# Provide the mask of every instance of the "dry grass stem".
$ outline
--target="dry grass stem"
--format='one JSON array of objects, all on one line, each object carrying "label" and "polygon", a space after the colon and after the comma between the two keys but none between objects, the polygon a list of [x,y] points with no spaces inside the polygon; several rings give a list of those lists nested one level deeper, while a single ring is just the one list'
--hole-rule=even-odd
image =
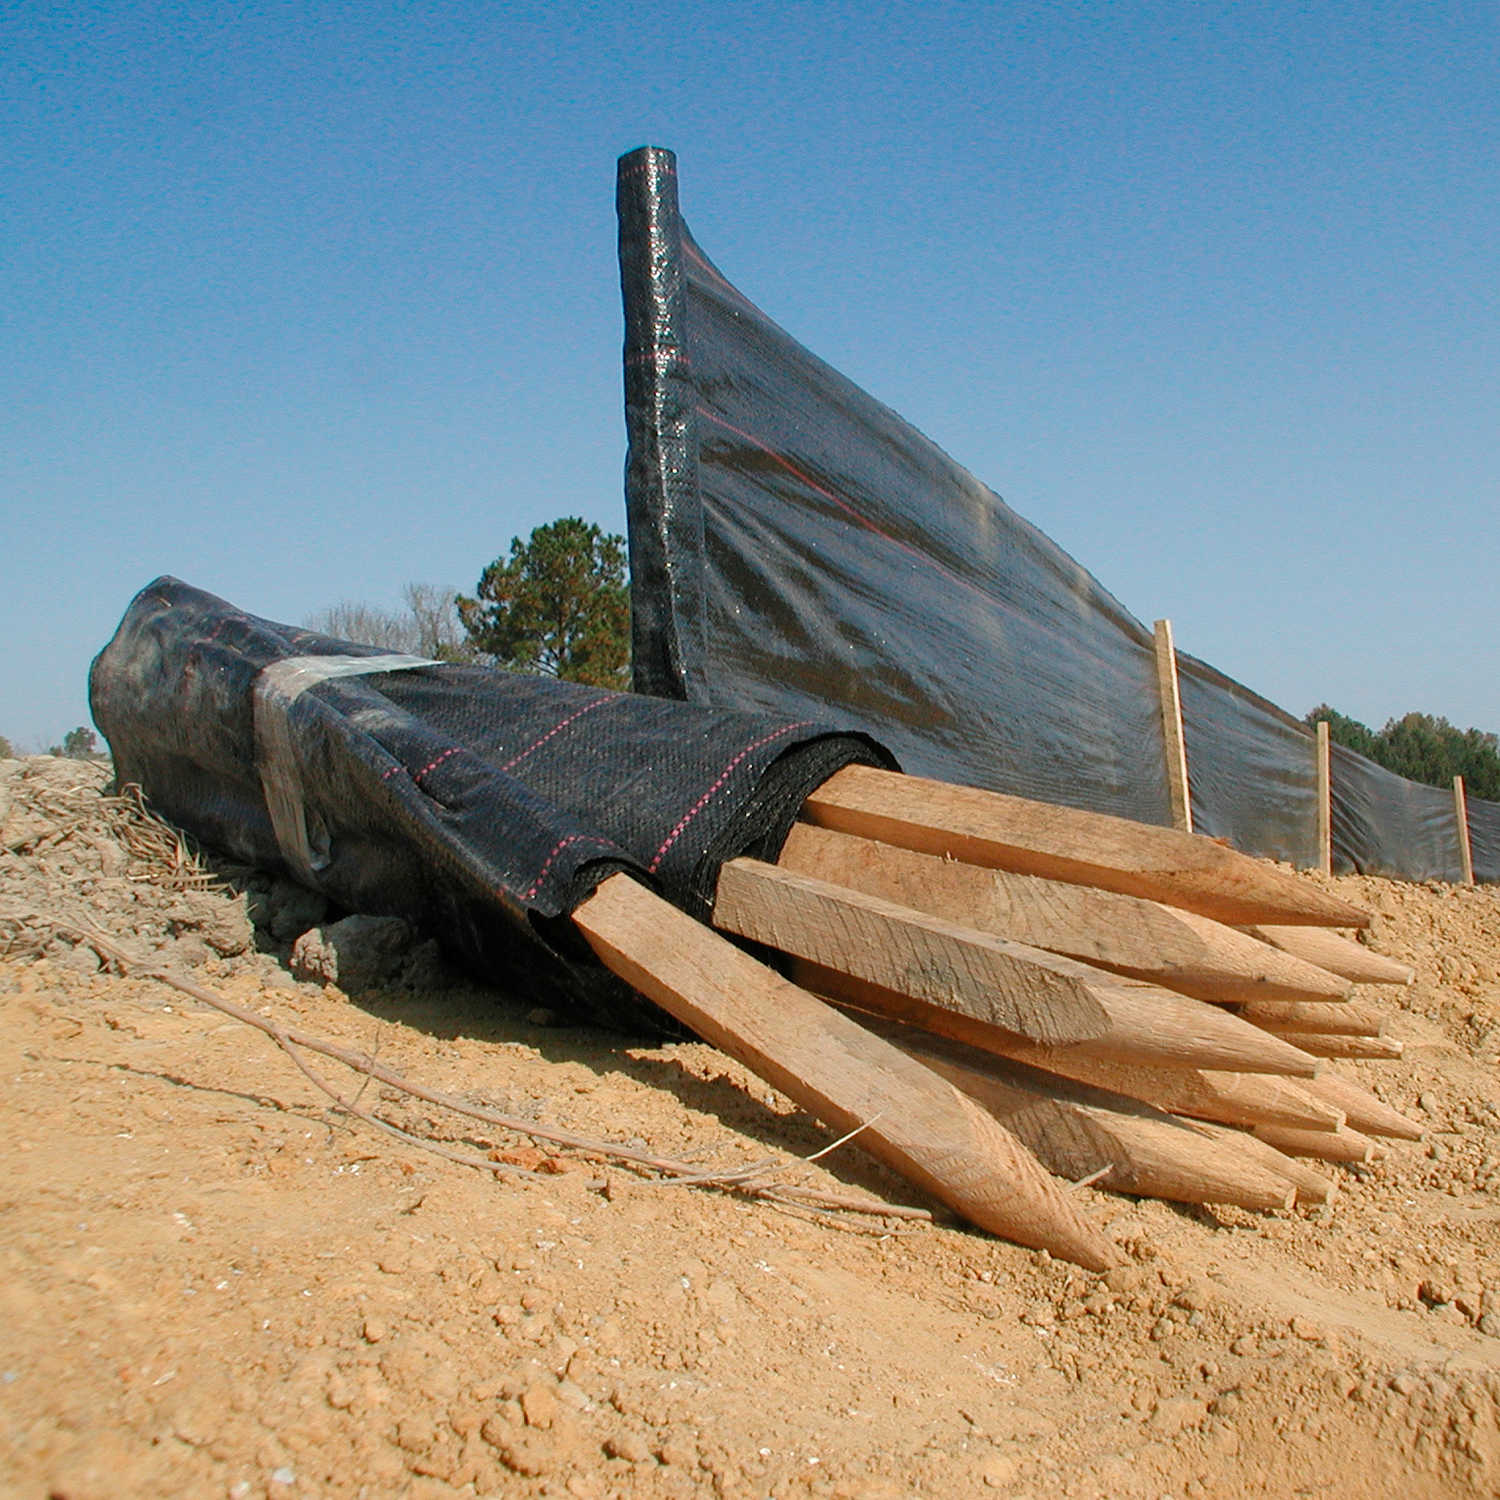
[{"label": "dry grass stem", "polygon": [[[362,1106],[359,1093],[348,1099],[308,1066],[298,1049],[330,1058],[364,1077],[461,1116],[585,1155],[650,1169],[676,1182],[737,1193],[784,1208],[809,1211],[843,1223],[842,1215],[860,1215],[880,1219],[931,1220],[925,1209],[887,1204],[879,1200],[770,1179],[780,1167],[772,1160],[716,1172],[622,1144],[594,1139],[476,1105],[408,1079],[368,1055],[275,1022],[220,995],[192,979],[142,961],[88,921],[32,911],[0,911],[0,924],[23,931],[43,927],[42,946],[54,934],[69,935],[91,947],[107,966],[164,984],[267,1035],[341,1112],[419,1148],[458,1163],[494,1173],[529,1176],[534,1174],[402,1129]],[[848,1139],[847,1135],[816,1154],[823,1155]]]},{"label": "dry grass stem", "polygon": [[222,884],[203,864],[197,849],[182,832],[155,814],[146,804],[138,784],[128,783],[115,795],[105,795],[99,799],[105,810],[105,818],[127,849],[144,869],[138,878],[179,890],[215,890],[223,888]]},{"label": "dry grass stem", "polygon": [[66,788],[39,786],[33,794],[37,806],[51,821],[47,832],[23,844],[18,851],[33,856],[80,838],[96,843],[112,840],[124,848],[134,863],[127,877],[177,891],[223,889],[222,882],[205,867],[193,842],[149,808],[139,786],[131,782],[112,793],[86,781]]},{"label": "dry grass stem", "polygon": [[1091,1186],[1102,1179],[1115,1169],[1115,1164],[1111,1163],[1099,1168],[1093,1172],[1070,1183],[1070,1188],[1076,1191],[1080,1191]]}]

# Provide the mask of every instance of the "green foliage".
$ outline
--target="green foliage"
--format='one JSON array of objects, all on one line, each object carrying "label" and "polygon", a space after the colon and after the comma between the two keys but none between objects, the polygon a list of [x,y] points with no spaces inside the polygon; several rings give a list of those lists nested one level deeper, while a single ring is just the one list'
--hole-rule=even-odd
[{"label": "green foliage", "polygon": [[0,759],[9,759],[14,757],[14,749],[7,737],[0,735]]},{"label": "green foliage", "polygon": [[1474,729],[1460,730],[1444,718],[1416,712],[1389,720],[1378,733],[1322,704],[1307,715],[1306,723],[1328,720],[1332,740],[1357,752],[1407,779],[1435,786],[1450,786],[1455,775],[1463,775],[1468,795],[1488,800],[1500,800],[1500,741],[1495,734]]},{"label": "green foliage", "polygon": [[1328,721],[1331,740],[1369,758],[1378,760],[1375,732],[1361,722],[1344,715],[1326,704],[1322,704],[1308,713],[1304,720],[1310,727],[1320,721]]},{"label": "green foliage", "polygon": [[97,738],[94,731],[84,726],[79,726],[64,734],[61,750],[63,756],[76,759],[89,759],[97,755]]},{"label": "green foliage", "polygon": [[457,608],[472,645],[508,669],[539,673],[586,684],[619,688],[628,687],[630,618],[623,538],[573,516],[537,527],[527,541],[512,538],[509,559],[497,559],[484,569],[473,598],[459,596]]},{"label": "green foliage", "polygon": [[1389,722],[1381,732],[1386,754],[1382,764],[1410,779],[1434,785],[1450,785],[1455,775],[1463,775],[1468,794],[1490,800],[1500,799],[1500,745],[1495,736],[1475,729],[1460,730],[1445,719],[1416,712]]}]

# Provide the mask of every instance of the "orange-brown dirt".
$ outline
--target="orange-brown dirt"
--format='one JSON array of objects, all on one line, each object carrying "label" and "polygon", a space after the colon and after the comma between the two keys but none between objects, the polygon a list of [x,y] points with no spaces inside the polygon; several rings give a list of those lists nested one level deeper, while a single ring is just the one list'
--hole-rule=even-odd
[{"label": "orange-brown dirt", "polygon": [[105,767],[39,758],[0,763],[0,1053],[8,1126],[0,1194],[0,1491],[35,1497],[843,1496],[1473,1496],[1500,1492],[1500,893],[1350,877],[1322,882],[1377,913],[1369,941],[1418,970],[1410,990],[1371,989],[1408,1047],[1401,1063],[1342,1065],[1430,1130],[1369,1168],[1329,1168],[1342,1188],[1330,1207],[1280,1214],[1195,1210],[1089,1192],[1090,1212],[1129,1253],[1130,1264],[1102,1279],[948,1222],[863,1232],[503,1135],[370,1085],[363,1100],[409,1128],[538,1169],[500,1179],[440,1159],[341,1116],[270,1040],[152,980],[117,976],[45,922],[89,920],[127,946],[277,1020],[365,1050],[414,1079],[530,1118],[721,1167],[777,1156],[802,1180],[914,1202],[912,1191],[845,1145],[814,1166],[797,1166],[831,1135],[734,1063],[702,1044],[649,1045],[555,1022],[528,999],[456,982],[421,948],[398,977],[352,996],[288,972],[298,896],[260,877],[212,893],[163,886],[164,853],[129,839],[127,815],[101,798]]}]

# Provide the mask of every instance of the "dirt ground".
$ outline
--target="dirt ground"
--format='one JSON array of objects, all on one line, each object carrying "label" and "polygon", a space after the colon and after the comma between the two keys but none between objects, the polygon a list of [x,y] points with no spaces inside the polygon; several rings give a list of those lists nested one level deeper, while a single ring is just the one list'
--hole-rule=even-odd
[{"label": "dirt ground", "polygon": [[132,948],[271,1018],[365,1051],[420,1082],[549,1124],[720,1167],[782,1157],[802,1180],[916,1203],[913,1191],[845,1145],[815,1166],[797,1166],[831,1135],[738,1066],[702,1044],[649,1045],[558,1023],[527,999],[460,984],[419,947],[372,989],[292,977],[291,940],[324,915],[262,877],[210,893],[161,884],[166,860],[102,794],[107,768],[39,758],[0,763],[0,1066],[9,1125],[0,1190],[0,1492],[29,1497],[678,1496],[1399,1497],[1500,1494],[1500,890],[1320,879],[1377,913],[1371,945],[1416,967],[1415,986],[1366,992],[1389,1008],[1408,1052],[1401,1063],[1341,1064],[1431,1131],[1370,1167],[1344,1169],[1331,1206],[1278,1214],[1198,1210],[1080,1190],[1131,1262],[1103,1279],[950,1223],[845,1227],[490,1131],[372,1085],[363,1100],[412,1130],[536,1170],[491,1177],[342,1118],[271,1040],[161,984],[102,972],[93,951],[47,932],[42,919],[90,920]]}]

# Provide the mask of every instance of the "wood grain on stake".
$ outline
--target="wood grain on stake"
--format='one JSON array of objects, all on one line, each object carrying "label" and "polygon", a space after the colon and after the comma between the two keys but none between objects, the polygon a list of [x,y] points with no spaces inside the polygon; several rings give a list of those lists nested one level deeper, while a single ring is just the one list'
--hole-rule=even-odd
[{"label": "wood grain on stake", "polygon": [[1296,927],[1273,924],[1251,924],[1242,928],[1248,935],[1355,983],[1409,985],[1415,977],[1414,970],[1341,935],[1314,927]]},{"label": "wood grain on stake", "polygon": [[1152,1076],[1132,1080],[1128,1093],[1147,1089],[1163,1108],[1202,1121],[1247,1128],[1260,1122],[1314,1130],[1336,1130],[1346,1122],[1343,1111],[1326,1100],[1311,1094],[1308,1087],[1318,1080],[1304,1077],[1295,1080],[1259,1074],[1212,1070],[1151,1070]]},{"label": "wood grain on stake", "polygon": [[712,921],[720,928],[869,981],[974,1015],[1032,1040],[1055,1044],[1101,1036],[1112,1027],[1107,987],[1119,981],[1076,962],[824,880],[755,860],[736,858],[720,869]]},{"label": "wood grain on stake", "polygon": [[1211,919],[1129,895],[963,863],[804,823],[793,827],[776,864],[1023,943],[1214,1002],[1234,1003],[1265,999],[1339,999],[1349,994],[1349,982]]},{"label": "wood grain on stake", "polygon": [[1107,815],[1066,808],[861,766],[845,767],[805,799],[804,821],[973,864],[1012,870],[1158,900],[1231,924],[1270,923],[1364,927],[1370,916],[1290,875],[1208,839]]},{"label": "wood grain on stake", "polygon": [[1351,1127],[1364,1133],[1418,1141],[1424,1134],[1423,1127],[1391,1107],[1352,1079],[1326,1067],[1315,1079],[1306,1081],[1303,1086],[1316,1097],[1344,1111]]},{"label": "wood grain on stake", "polygon": [[1335,1132],[1313,1132],[1299,1131],[1273,1126],[1257,1126],[1254,1131],[1256,1136],[1286,1154],[1345,1163],[1367,1163],[1375,1159],[1379,1149],[1373,1142],[1359,1132],[1345,1128]]},{"label": "wood grain on stake", "polygon": [[[1379,1019],[1349,999],[1347,939],[1323,945],[1344,963],[1331,971],[1290,950],[1310,925],[1360,927],[1369,917],[1327,893],[1210,840],[1108,817],[861,767],[846,767],[810,796],[777,864],[739,857],[720,867],[712,923],[793,958],[793,984],[622,874],[607,879],[573,919],[601,961],[668,1012],[981,1227],[1100,1270],[1120,1258],[1037,1161],[1126,1192],[1267,1209],[1328,1198],[1332,1185],[1281,1152],[1367,1160],[1337,1101],[1287,1082],[1319,1073],[1318,1052],[1379,1046]],[[1220,923],[1256,927],[1249,937]]]},{"label": "wood grain on stake", "polygon": [[1122,1259],[1114,1246],[1083,1218],[1074,1199],[993,1118],[939,1077],[762,965],[622,873],[611,877],[573,915],[573,921],[604,965],[712,1044],[734,1057],[828,1124],[844,1132],[861,1126],[858,1143],[982,1228],[1094,1269],[1106,1269]]},{"label": "wood grain on stake", "polygon": [[1200,1128],[1142,1102],[1057,1077],[909,1027],[871,1017],[873,1028],[982,1104],[1054,1173],[1073,1179],[1094,1178],[1106,1189],[1185,1202],[1234,1205],[1262,1210],[1290,1207],[1294,1191],[1285,1177],[1269,1173],[1253,1154],[1226,1138],[1210,1139]]},{"label": "wood grain on stake", "polygon": [[1384,1036],[1346,1035],[1306,1031],[1274,1033],[1289,1041],[1293,1041],[1303,1051],[1315,1057],[1386,1061],[1399,1059],[1404,1054],[1404,1043],[1400,1040]]},{"label": "wood grain on stake", "polygon": [[1253,1134],[1243,1130],[1200,1122],[1198,1127],[1220,1138],[1229,1138],[1241,1150],[1251,1153],[1266,1169],[1283,1177],[1293,1185],[1299,1206],[1330,1202],[1336,1191],[1336,1184],[1315,1171],[1298,1158],[1288,1156]]},{"label": "wood grain on stake", "polygon": [[1171,623],[1165,618],[1154,622],[1154,641],[1168,789],[1174,827],[1188,833],[1193,832],[1189,771],[1186,750],[1177,661]]},{"label": "wood grain on stake", "polygon": [[1332,846],[1331,745],[1329,723],[1325,720],[1319,720],[1316,725],[1317,834],[1318,868],[1324,875],[1332,873]]},{"label": "wood grain on stake", "polygon": [[1469,827],[1465,782],[1462,775],[1456,775],[1453,779],[1453,788],[1455,803],[1455,817],[1460,846],[1461,864],[1465,884],[1472,887],[1475,883],[1472,855],[1472,845]]},{"label": "wood grain on stake", "polygon": [[962,1015],[892,992],[815,964],[795,962],[791,974],[801,986],[858,1013],[884,1015],[1060,1076],[1131,1097],[1173,1112],[1227,1124],[1247,1126],[1263,1122],[1312,1129],[1334,1129],[1344,1121],[1342,1111],[1310,1096],[1300,1086],[1309,1080],[1238,1071],[1130,1063],[1094,1051],[1085,1045],[1045,1047]]},{"label": "wood grain on stake", "polygon": [[1248,1003],[1237,1012],[1245,1019],[1270,1031],[1285,1034],[1305,1032],[1320,1032],[1358,1036],[1381,1036],[1389,1019],[1383,1011],[1366,1002],[1289,1002],[1267,1001]]},{"label": "wood grain on stake", "polygon": [[[721,871],[712,921],[721,928],[781,950],[885,994],[963,1016],[1031,1043],[1060,1048],[1075,1047],[1120,1060],[1312,1076],[1318,1064],[1296,1047],[1218,1007],[986,934],[758,861],[741,859],[727,862]],[[1056,1019],[1046,1013],[1052,1003],[1061,1011]]]}]

